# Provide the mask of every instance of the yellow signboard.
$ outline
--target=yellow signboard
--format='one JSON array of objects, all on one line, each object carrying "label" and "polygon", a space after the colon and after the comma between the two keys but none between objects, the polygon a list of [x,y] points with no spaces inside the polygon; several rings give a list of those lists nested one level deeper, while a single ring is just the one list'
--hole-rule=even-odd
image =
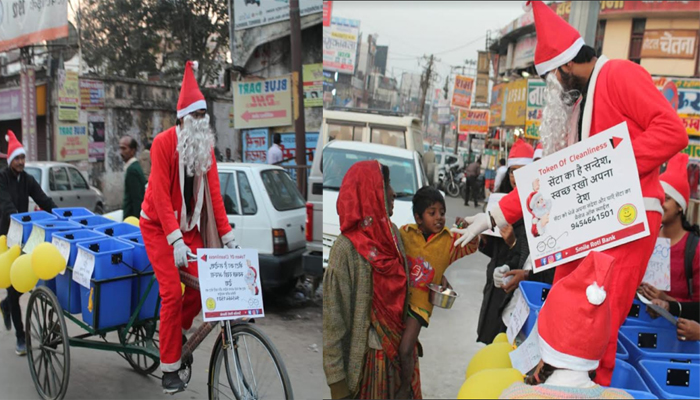
[{"label": "yellow signboard", "polygon": [[55,156],[57,161],[75,161],[88,159],[88,147],[89,141],[87,133],[87,128],[85,124],[59,124],[55,137]]},{"label": "yellow signboard", "polygon": [[507,92],[505,93],[504,100],[506,116],[505,123],[506,126],[525,126],[527,107],[527,79],[522,79],[509,83],[506,87]]},{"label": "yellow signboard", "polygon": [[322,95],[323,91],[323,64],[317,64],[303,65],[303,82],[304,104],[305,107],[323,107],[323,101]]},{"label": "yellow signboard", "polygon": [[292,122],[292,84],[290,75],[265,80],[243,81],[235,82],[233,86],[234,100],[234,123],[236,129],[262,128],[280,126],[290,126]]},{"label": "yellow signboard", "polygon": [[79,81],[77,71],[58,70],[58,117],[60,121],[78,121],[79,117],[80,102]]}]

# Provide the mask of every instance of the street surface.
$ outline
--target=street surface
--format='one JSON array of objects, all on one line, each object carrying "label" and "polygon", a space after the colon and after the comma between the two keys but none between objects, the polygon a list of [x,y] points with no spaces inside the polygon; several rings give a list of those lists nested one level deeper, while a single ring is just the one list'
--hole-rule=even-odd
[{"label": "street surface", "polygon": [[[292,383],[295,399],[329,398],[330,392],[326,385],[322,367],[322,312],[321,301],[297,300],[292,297],[265,293],[265,317],[255,322],[273,342],[282,356]],[[210,353],[217,335],[212,332],[194,353],[194,373],[187,390],[173,397],[162,393],[160,379],[139,375],[116,353],[80,348],[71,348],[69,387],[65,399],[207,399],[207,377]],[[27,358],[16,356],[14,352],[15,340],[14,331],[8,332],[0,322],[0,399],[40,399],[30,375]],[[69,334],[74,336],[85,332],[67,319]],[[20,300],[25,313],[29,294],[24,294]],[[202,322],[200,313],[194,324],[192,332]],[[118,342],[116,334],[108,335],[108,341]],[[0,290],[0,299],[6,298],[6,290]],[[153,373],[160,377],[160,370]]]}]

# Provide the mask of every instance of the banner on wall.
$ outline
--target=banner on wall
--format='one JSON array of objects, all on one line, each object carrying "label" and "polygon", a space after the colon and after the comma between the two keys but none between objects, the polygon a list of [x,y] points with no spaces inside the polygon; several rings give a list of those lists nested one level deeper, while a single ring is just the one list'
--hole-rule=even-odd
[{"label": "banner on wall", "polygon": [[75,71],[60,69],[58,72],[58,115],[59,121],[79,121],[80,97],[78,73]]},{"label": "banner on wall", "polygon": [[19,0],[21,1],[12,1],[0,2],[0,52],[31,45],[45,41],[54,40],[69,36],[67,13],[67,1],[35,1]]},{"label": "banner on wall", "polygon": [[322,95],[323,91],[323,64],[313,64],[303,65],[303,81],[304,103],[304,107],[323,107],[323,101]]},{"label": "banner on wall", "polygon": [[474,79],[469,77],[460,75],[456,75],[454,84],[453,91],[451,106],[454,107],[468,109],[471,107],[472,96],[472,92],[474,87]]},{"label": "banner on wall", "polygon": [[528,82],[527,105],[527,113],[525,127],[526,125],[524,136],[525,138],[539,140],[539,127],[541,123],[543,109],[545,104],[546,89],[546,85],[544,81],[536,79],[530,79]]},{"label": "banner on wall", "polygon": [[332,17],[330,28],[323,30],[323,69],[329,71],[335,71],[341,73],[354,74],[358,47],[359,38],[360,20],[356,20]]},{"label": "banner on wall", "polygon": [[89,156],[89,143],[86,124],[59,124],[55,137],[55,154],[57,161],[72,161],[87,160]]},{"label": "banner on wall", "polygon": [[105,120],[103,114],[92,114],[87,116],[87,124],[89,144],[88,148],[89,150],[89,158],[90,162],[99,161],[104,160],[105,154]]},{"label": "banner on wall", "polygon": [[490,121],[490,126],[499,126],[501,122],[502,118],[502,112],[504,96],[505,88],[505,84],[499,84],[493,86],[491,99],[490,114],[491,112]]},{"label": "banner on wall", "polygon": [[[233,0],[235,19],[235,31],[289,20],[290,10],[289,1],[259,0]],[[323,12],[323,5],[321,1],[315,0],[299,0],[299,7],[300,17]]]},{"label": "banner on wall", "polygon": [[103,81],[80,79],[79,83],[80,91],[80,101],[81,109],[91,111],[100,110],[104,108],[105,104],[105,90]]},{"label": "banner on wall", "polygon": [[22,96],[22,140],[27,152],[26,157],[27,161],[38,161],[37,144],[37,134],[36,119],[37,115],[36,98],[36,72],[33,66],[28,66],[23,68],[20,74],[20,84]]},{"label": "banner on wall", "polygon": [[461,134],[484,134],[488,133],[490,112],[489,110],[465,110],[459,109],[459,121],[458,132]]},{"label": "banner on wall", "polygon": [[287,126],[292,124],[291,78],[286,76],[262,80],[248,81],[240,81],[233,84],[235,127],[241,129],[260,128],[264,127]]},{"label": "banner on wall", "polygon": [[505,119],[505,126],[520,127],[525,126],[527,107],[527,82],[526,78],[506,84],[507,93],[504,102],[506,104]]},{"label": "banner on wall", "polygon": [[244,163],[267,163],[268,137],[268,129],[252,129],[244,131],[242,139],[243,143],[243,147],[242,151]]}]

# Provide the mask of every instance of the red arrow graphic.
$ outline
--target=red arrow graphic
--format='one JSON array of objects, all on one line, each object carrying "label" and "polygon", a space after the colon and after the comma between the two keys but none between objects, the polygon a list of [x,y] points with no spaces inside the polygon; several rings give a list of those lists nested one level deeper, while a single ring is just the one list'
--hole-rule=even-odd
[{"label": "red arrow graphic", "polygon": [[60,151],[62,158],[64,158],[66,157],[66,150],[65,145],[63,148],[62,146],[61,153]]},{"label": "red arrow graphic", "polygon": [[615,149],[616,149],[619,144],[624,139],[616,137],[612,137],[610,140],[614,150]]},{"label": "red arrow graphic", "polygon": [[287,110],[276,110],[274,111],[270,111],[254,112],[252,113],[248,111],[244,112],[241,117],[247,122],[251,120],[256,120],[276,118],[282,118],[287,116]]}]

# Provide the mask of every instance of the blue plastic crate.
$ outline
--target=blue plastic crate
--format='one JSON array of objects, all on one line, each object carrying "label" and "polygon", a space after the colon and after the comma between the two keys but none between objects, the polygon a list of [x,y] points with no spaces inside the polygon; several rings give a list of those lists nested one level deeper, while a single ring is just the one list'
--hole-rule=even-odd
[{"label": "blue plastic crate", "polygon": [[54,233],[64,231],[69,231],[73,230],[82,229],[82,225],[76,223],[71,221],[61,220],[41,220],[43,221],[34,222],[35,226],[39,227],[45,231],[44,242],[51,242]]},{"label": "blue plastic crate", "polygon": [[674,326],[669,321],[661,317],[654,319],[653,320],[647,311],[647,306],[637,299],[634,299],[633,303],[627,318],[625,319],[624,326],[645,325],[649,325],[664,328],[671,328]]},{"label": "blue plastic crate", "polygon": [[23,229],[22,244],[26,243],[31,233],[33,227],[33,223],[37,221],[46,220],[56,220],[57,217],[47,212],[43,211],[33,211],[35,212],[17,213],[10,216],[10,217],[21,225]]},{"label": "blue plastic crate", "polygon": [[79,313],[81,310],[80,285],[72,280],[72,266],[74,265],[77,254],[77,242],[93,240],[100,238],[107,238],[104,234],[90,230],[81,228],[76,230],[55,232],[53,236],[57,240],[67,241],[70,245],[70,253],[65,273],[57,275],[56,282],[57,297],[63,309],[72,314]]},{"label": "blue plastic crate", "polygon": [[633,366],[638,367],[638,361],[643,360],[652,359],[666,361],[676,360],[683,361],[689,361],[693,363],[700,363],[700,342],[696,341],[678,341],[676,329],[665,329],[652,326],[638,325],[640,326],[621,326],[619,337],[629,354],[629,361]]},{"label": "blue plastic crate", "polygon": [[642,378],[638,371],[630,364],[624,361],[617,359],[616,361],[611,380],[610,387],[643,392],[650,392],[649,388]]},{"label": "blue plastic crate", "polygon": [[616,357],[619,360],[627,361],[629,358],[629,353],[621,341],[618,336],[617,344]]},{"label": "blue plastic crate", "polygon": [[52,292],[56,293],[57,289],[56,284],[56,280],[55,278],[47,281],[43,280],[39,280],[37,284],[37,286],[44,286],[51,290]]},{"label": "blue plastic crate", "polygon": [[147,289],[152,277],[154,276],[152,267],[148,257],[141,233],[134,233],[117,238],[120,240],[130,244],[134,247],[133,256],[133,267],[140,273],[144,274],[133,279],[132,284],[132,315],[135,311],[142,296],[148,295],[139,313],[138,319],[148,319],[156,317],[159,313],[160,308],[159,293],[159,286],[157,280],[155,280],[149,292]]},{"label": "blue plastic crate", "polygon": [[83,241],[77,243],[78,252],[83,251],[93,255],[95,260],[93,275],[94,280],[102,280],[124,276],[133,274],[134,272],[130,266],[133,264],[133,246],[125,242],[112,238],[100,238],[96,239]]},{"label": "blue plastic crate", "polygon": [[693,363],[678,363],[665,361],[651,360],[640,360],[639,370],[641,374],[645,379],[653,393],[661,399],[696,399],[700,398],[700,365]]},{"label": "blue plastic crate", "polygon": [[82,318],[85,323],[97,330],[107,329],[126,324],[131,317],[131,297],[132,275],[117,278],[101,280],[91,279],[90,289],[80,286],[80,290]]},{"label": "blue plastic crate", "polygon": [[61,220],[67,220],[71,218],[78,217],[83,217],[95,215],[94,213],[85,208],[81,207],[68,207],[64,208],[54,208],[51,212]]},{"label": "blue plastic crate", "polygon": [[552,285],[539,282],[521,281],[519,285],[521,291],[529,307],[530,311],[527,319],[523,327],[523,331],[527,337],[536,325],[539,312],[550,289],[551,289]]},{"label": "blue plastic crate", "polygon": [[108,236],[114,237],[118,237],[132,234],[136,233],[140,234],[140,228],[136,226],[126,223],[121,222],[117,222],[112,224],[99,226],[94,228],[94,230],[103,233]]},{"label": "blue plastic crate", "polygon": [[68,219],[80,224],[88,228],[93,229],[101,226],[115,223],[115,221],[105,217],[97,215],[88,216],[76,217]]}]

